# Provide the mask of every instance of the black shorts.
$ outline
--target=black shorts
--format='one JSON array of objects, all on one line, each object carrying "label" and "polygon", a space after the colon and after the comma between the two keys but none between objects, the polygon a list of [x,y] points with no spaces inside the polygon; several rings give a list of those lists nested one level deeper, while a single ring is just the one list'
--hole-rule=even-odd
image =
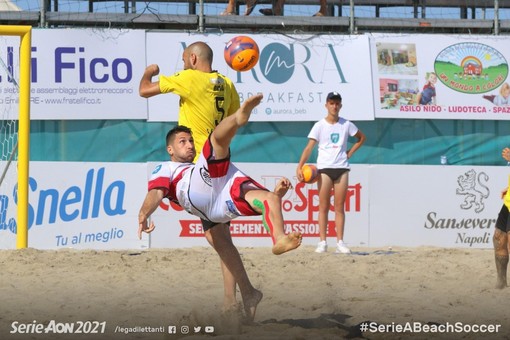
[{"label": "black shorts", "polygon": [[210,229],[219,224],[225,224],[229,226],[230,226],[230,222],[224,223],[220,223],[209,221],[210,220],[201,219],[201,221],[203,228],[204,232]]},{"label": "black shorts", "polygon": [[503,205],[498,215],[498,217],[496,223],[496,228],[497,228],[504,232],[508,232],[510,230],[509,225],[509,211],[507,207],[503,204]]},{"label": "black shorts", "polygon": [[330,177],[333,182],[334,182],[340,178],[343,174],[350,171],[350,169],[342,168],[326,168],[324,169],[320,169],[317,171],[321,174],[323,173]]}]

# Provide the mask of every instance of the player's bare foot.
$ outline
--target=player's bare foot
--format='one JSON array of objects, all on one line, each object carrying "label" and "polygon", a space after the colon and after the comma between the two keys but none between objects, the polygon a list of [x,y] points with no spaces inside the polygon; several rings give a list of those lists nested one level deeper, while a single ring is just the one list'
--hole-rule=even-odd
[{"label": "player's bare foot", "polygon": [[259,105],[263,97],[263,95],[262,94],[258,94],[250,97],[245,100],[238,111],[236,113],[236,121],[238,125],[239,126],[243,126],[247,124],[252,111],[257,105]]},{"label": "player's bare foot", "polygon": [[286,235],[282,235],[282,236],[278,238],[272,249],[273,254],[278,255],[282,254],[291,250],[295,249],[300,246],[302,241],[302,237],[301,233],[297,232],[293,232]]},{"label": "player's bare foot", "polygon": [[277,183],[273,192],[278,196],[281,198],[283,198],[288,191],[288,190],[292,188],[292,185],[289,179],[284,177]]},{"label": "player's bare foot", "polygon": [[502,289],[506,287],[507,287],[507,283],[506,278],[498,277],[496,285],[497,290],[498,289]]},{"label": "player's bare foot", "polygon": [[243,302],[245,313],[245,321],[249,323],[253,322],[253,321],[255,317],[257,307],[261,300],[263,296],[262,292],[256,289],[254,289],[253,293],[248,297],[243,297]]}]

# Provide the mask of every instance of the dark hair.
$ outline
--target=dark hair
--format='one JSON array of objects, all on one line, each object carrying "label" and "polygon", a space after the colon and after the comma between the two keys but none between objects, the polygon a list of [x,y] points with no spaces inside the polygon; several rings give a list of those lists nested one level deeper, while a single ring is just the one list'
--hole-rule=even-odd
[{"label": "dark hair", "polygon": [[184,132],[191,134],[192,134],[191,129],[185,126],[181,125],[178,125],[176,126],[170,130],[168,132],[166,136],[166,144],[167,146],[170,145],[174,138],[177,133]]}]

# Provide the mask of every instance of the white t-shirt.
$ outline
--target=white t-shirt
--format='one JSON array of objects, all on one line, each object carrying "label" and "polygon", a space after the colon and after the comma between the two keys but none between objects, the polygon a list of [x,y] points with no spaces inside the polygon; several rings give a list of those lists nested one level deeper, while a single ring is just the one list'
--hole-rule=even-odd
[{"label": "white t-shirt", "polygon": [[347,157],[347,141],[349,136],[353,136],[358,132],[358,128],[351,122],[340,117],[337,123],[333,124],[328,123],[325,118],[315,123],[310,132],[308,138],[316,140],[318,143],[318,147],[317,168],[320,169],[330,168],[349,169],[350,167]]}]

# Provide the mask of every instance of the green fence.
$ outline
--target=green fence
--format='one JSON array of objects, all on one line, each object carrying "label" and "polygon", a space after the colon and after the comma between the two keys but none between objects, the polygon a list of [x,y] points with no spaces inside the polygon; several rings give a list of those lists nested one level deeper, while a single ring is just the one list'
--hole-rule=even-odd
[{"label": "green fence", "polygon": [[[405,164],[428,165],[440,164],[440,155],[447,155],[449,164],[458,165],[505,165],[500,155],[503,147],[510,146],[510,121],[456,120],[380,119],[373,121],[354,122],[367,136],[367,142],[352,159],[352,163],[365,164]],[[164,135],[176,123],[150,123],[145,121],[119,120],[82,120],[80,121],[32,121],[31,126],[31,161],[133,162],[160,161],[168,159],[164,145]],[[237,162],[297,163],[307,141],[306,137],[314,122],[255,122],[249,124],[238,133],[232,146],[232,159]]]}]

